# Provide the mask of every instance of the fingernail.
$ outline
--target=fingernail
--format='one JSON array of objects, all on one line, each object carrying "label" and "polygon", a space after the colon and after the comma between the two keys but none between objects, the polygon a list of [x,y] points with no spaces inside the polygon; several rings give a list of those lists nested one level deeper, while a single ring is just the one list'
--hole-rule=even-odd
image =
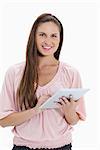
[{"label": "fingernail", "polygon": [[69,95],[69,98],[72,99],[74,97],[71,95]]}]

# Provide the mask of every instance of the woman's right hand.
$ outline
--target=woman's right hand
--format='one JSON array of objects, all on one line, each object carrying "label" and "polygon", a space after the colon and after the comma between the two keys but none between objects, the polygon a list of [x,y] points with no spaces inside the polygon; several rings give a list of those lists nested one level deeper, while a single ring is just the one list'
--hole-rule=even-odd
[{"label": "woman's right hand", "polygon": [[39,108],[50,96],[51,98],[51,95],[43,95],[39,97],[38,100],[38,101],[35,107],[36,112],[39,113],[43,111],[45,109]]}]

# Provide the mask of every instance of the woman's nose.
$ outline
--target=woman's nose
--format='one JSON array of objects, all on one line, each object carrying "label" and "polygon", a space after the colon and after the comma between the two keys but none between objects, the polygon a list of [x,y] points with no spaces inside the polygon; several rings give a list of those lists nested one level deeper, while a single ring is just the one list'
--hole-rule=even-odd
[{"label": "woman's nose", "polygon": [[52,44],[52,39],[51,41],[50,37],[47,37],[44,42],[47,46],[48,45]]}]

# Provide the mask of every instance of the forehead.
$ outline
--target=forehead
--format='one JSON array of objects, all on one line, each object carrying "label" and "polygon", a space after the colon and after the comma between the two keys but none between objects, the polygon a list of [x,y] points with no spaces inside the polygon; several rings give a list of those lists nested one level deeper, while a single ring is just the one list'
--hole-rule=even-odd
[{"label": "forehead", "polygon": [[57,24],[53,22],[44,22],[46,23],[42,23],[38,26],[37,31],[38,32],[47,32],[45,31],[52,33],[58,33],[59,32],[59,28]]}]

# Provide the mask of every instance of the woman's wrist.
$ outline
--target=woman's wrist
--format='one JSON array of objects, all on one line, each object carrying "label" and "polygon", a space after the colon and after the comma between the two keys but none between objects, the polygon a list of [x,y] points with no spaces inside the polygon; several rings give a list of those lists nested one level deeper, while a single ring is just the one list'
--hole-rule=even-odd
[{"label": "woman's wrist", "polygon": [[65,113],[65,117],[68,122],[68,123],[73,125],[77,123],[79,121],[79,117],[77,113],[75,112],[77,111],[70,111],[69,113]]},{"label": "woman's wrist", "polygon": [[34,109],[35,113],[38,114],[43,110],[37,106],[35,106]]}]

